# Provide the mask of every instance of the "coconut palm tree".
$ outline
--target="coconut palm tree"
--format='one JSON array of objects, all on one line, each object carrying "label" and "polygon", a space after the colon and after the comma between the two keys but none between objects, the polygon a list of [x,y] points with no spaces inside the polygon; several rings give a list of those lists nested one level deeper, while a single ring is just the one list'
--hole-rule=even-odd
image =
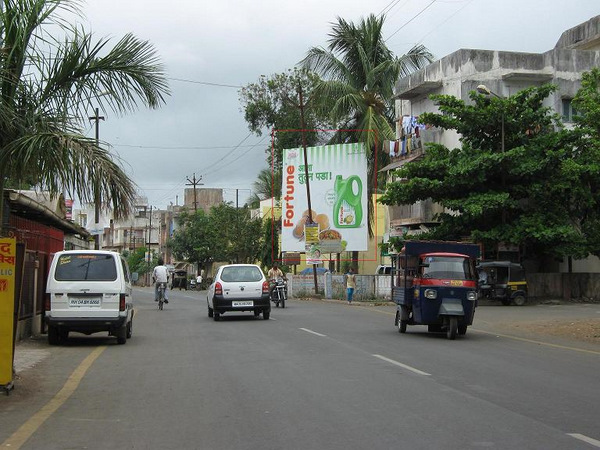
[{"label": "coconut palm tree", "polygon": [[[128,33],[110,49],[108,40],[103,39],[93,42],[92,35],[67,20],[80,14],[79,0],[3,0],[0,6],[0,193],[3,199],[5,184],[29,183],[56,194],[66,191],[85,202],[93,200],[95,190],[110,205],[118,218],[128,214],[135,196],[135,186],[108,151],[96,145],[96,141],[84,135],[83,126],[94,106],[121,114],[135,110],[140,103],[153,109],[159,107],[169,92],[163,68],[152,45]],[[0,218],[3,205],[0,201]]]},{"label": "coconut palm tree", "polygon": [[[378,158],[379,166],[385,163],[385,155],[378,150],[382,148],[383,140],[395,140],[393,87],[399,77],[407,75],[431,62],[434,56],[422,45],[416,45],[407,54],[397,57],[387,46],[382,32],[385,16],[370,15],[356,24],[338,18],[330,33],[327,49],[320,47],[314,47],[309,50],[301,65],[316,72],[323,79],[313,90],[313,98],[317,100],[321,108],[330,112],[331,120],[342,125],[337,133],[333,137],[331,143],[356,142],[363,142],[368,150],[368,166],[370,186],[374,186],[375,176],[375,158]],[[369,194],[369,232],[372,237],[371,223],[373,216],[373,205]]]}]

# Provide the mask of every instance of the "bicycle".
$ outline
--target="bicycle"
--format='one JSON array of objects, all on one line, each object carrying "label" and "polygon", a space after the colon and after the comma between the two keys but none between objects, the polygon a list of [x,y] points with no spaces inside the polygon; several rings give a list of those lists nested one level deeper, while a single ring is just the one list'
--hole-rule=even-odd
[{"label": "bicycle", "polygon": [[165,293],[167,286],[168,285],[164,282],[159,282],[158,285],[157,289],[158,293],[158,308],[159,310],[163,310],[163,306],[165,299]]}]

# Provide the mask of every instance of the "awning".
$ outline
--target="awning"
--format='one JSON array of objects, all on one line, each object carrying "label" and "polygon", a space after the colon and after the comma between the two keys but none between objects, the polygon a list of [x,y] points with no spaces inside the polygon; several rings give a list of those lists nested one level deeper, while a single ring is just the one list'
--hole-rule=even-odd
[{"label": "awning", "polygon": [[421,153],[419,153],[400,160],[395,161],[387,165],[378,171],[379,172],[386,172],[401,167],[406,164],[424,155]]}]

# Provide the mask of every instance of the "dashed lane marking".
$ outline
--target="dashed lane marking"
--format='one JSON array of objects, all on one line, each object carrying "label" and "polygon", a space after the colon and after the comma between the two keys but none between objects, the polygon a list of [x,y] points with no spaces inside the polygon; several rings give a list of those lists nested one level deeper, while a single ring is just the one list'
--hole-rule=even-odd
[{"label": "dashed lane marking", "polygon": [[306,328],[299,328],[299,329],[311,334],[321,337],[327,337],[327,335],[316,332]]},{"label": "dashed lane marking", "polygon": [[568,433],[566,434],[576,439],[580,440],[589,444],[595,447],[600,448],[600,441],[578,433]]},{"label": "dashed lane marking", "polygon": [[419,375],[427,376],[431,376],[432,375],[428,373],[420,370],[408,365],[399,362],[377,354],[373,354],[372,356],[387,362],[405,369],[410,371]]}]

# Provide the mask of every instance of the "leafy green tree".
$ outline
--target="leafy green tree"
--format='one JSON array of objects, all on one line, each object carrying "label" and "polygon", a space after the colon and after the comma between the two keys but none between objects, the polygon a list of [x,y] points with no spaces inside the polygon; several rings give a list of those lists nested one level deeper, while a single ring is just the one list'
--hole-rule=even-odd
[{"label": "leafy green tree", "polygon": [[[584,257],[591,251],[590,242],[582,231],[578,197],[590,198],[588,181],[580,177],[587,172],[597,182],[598,164],[597,156],[590,155],[585,142],[577,140],[572,132],[563,128],[549,108],[543,106],[543,102],[557,87],[547,85],[526,89],[506,98],[487,98],[474,92],[470,95],[472,105],[452,96],[432,96],[441,113],[422,113],[418,119],[426,124],[457,131],[461,136],[461,148],[449,149],[439,144],[431,144],[422,160],[412,162],[397,170],[395,175],[403,181],[390,184],[382,200],[386,204],[410,204],[430,198],[444,207],[446,212],[439,215],[440,224],[423,237],[438,239],[458,239],[467,238],[483,243],[486,249],[494,249],[501,242],[519,245],[526,257],[558,257],[567,256]],[[502,125],[504,121],[504,152],[502,141]]]},{"label": "leafy green tree", "polygon": [[[273,173],[280,178],[283,149],[303,147],[303,137],[298,92],[301,86],[304,97],[303,103],[307,103],[307,99],[311,98],[315,86],[320,80],[315,74],[303,69],[294,68],[282,73],[269,76],[261,76],[257,82],[248,84],[240,90],[240,100],[244,113],[244,117],[251,131],[259,136],[267,129],[275,132],[272,136],[272,141],[266,150],[266,159],[269,166],[269,175]],[[321,129],[327,129],[332,126],[327,120],[327,114],[317,111],[310,102],[304,110],[305,131],[304,136],[307,146],[312,146],[323,141]],[[260,194],[268,196],[261,199],[271,197],[270,190]],[[276,194],[280,196],[280,185]]]},{"label": "leafy green tree", "polygon": [[236,208],[229,204],[222,204],[211,208],[209,215],[200,210],[192,213],[183,211],[178,218],[178,228],[168,244],[176,257],[202,266],[211,261],[224,261],[234,263],[255,263],[258,259],[260,250],[261,230],[261,219],[250,219],[250,214],[248,208]]},{"label": "leafy green tree", "polygon": [[[67,191],[78,196],[84,202],[93,201],[95,189],[99,191],[105,203],[111,205],[116,217],[128,215],[135,195],[135,187],[108,151],[96,145],[96,141],[85,136],[83,124],[95,106],[121,113],[136,110],[140,103],[151,108],[160,107],[169,91],[164,72],[152,45],[128,33],[110,49],[108,40],[93,41],[92,35],[66,19],[65,14],[80,14],[78,0],[4,0],[0,6],[0,39],[3,48],[0,57],[0,195],[7,181],[13,185],[24,183],[34,184],[55,194]],[[0,202],[0,218],[4,203]]]},{"label": "leafy green tree", "polygon": [[[315,47],[311,48],[301,64],[317,73],[324,79],[315,86],[313,95],[319,100],[321,111],[329,113],[331,120],[341,125],[329,143],[363,142],[367,149],[369,187],[376,186],[377,175],[374,167],[382,167],[389,162],[389,156],[382,151],[383,140],[395,140],[393,87],[400,76],[405,76],[425,66],[433,60],[431,53],[422,45],[414,46],[407,54],[397,57],[387,46],[382,31],[386,15],[376,16],[372,14],[357,24],[338,18],[330,33],[328,48]],[[374,207],[371,195],[368,195],[368,235],[373,236]],[[352,257],[355,267],[358,259],[358,252],[354,252]]]},{"label": "leafy green tree", "polygon": [[136,272],[141,275],[150,272],[156,264],[157,261],[156,256],[153,252],[152,259],[149,263],[146,258],[146,252],[148,251],[146,247],[140,247],[129,253],[126,257],[130,270],[132,273]]}]

